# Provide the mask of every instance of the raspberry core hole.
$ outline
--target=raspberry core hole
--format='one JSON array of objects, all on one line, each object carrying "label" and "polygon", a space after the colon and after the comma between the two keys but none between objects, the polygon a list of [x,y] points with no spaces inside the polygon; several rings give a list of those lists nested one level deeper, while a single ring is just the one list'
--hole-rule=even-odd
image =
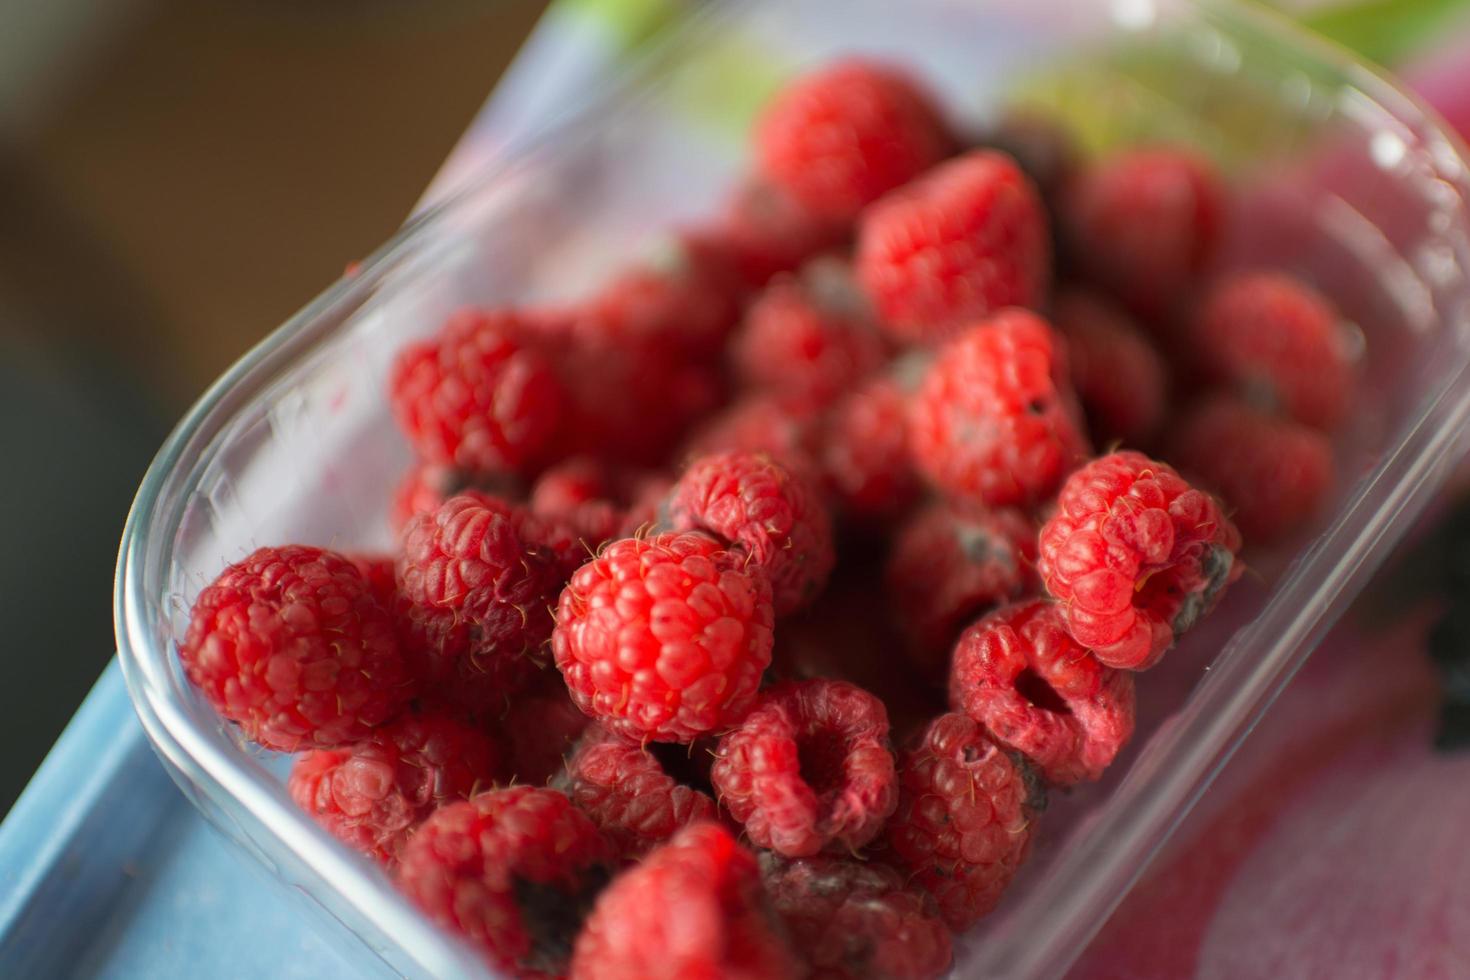
[{"label": "raspberry core hole", "polygon": [[1016,679],[1015,688],[1030,704],[1039,709],[1059,714],[1071,714],[1070,707],[1048,682],[1028,666]]},{"label": "raspberry core hole", "polygon": [[819,795],[840,786],[845,780],[844,764],[847,754],[845,741],[839,733],[826,729],[819,729],[798,739],[798,755],[800,774],[803,781]]},{"label": "raspberry core hole", "polygon": [[664,772],[678,784],[714,795],[714,791],[709,779],[709,757],[706,749],[699,745],[693,746],[675,743],[649,742],[646,749],[657,761]]}]

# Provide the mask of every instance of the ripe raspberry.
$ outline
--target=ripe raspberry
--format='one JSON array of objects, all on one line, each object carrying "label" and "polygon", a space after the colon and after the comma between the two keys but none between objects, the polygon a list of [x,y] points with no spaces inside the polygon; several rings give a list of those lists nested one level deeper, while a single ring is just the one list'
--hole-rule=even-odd
[{"label": "ripe raspberry", "polygon": [[1333,476],[1333,452],[1327,437],[1319,431],[1260,410],[1235,397],[1224,395],[1212,398],[1185,416],[1171,435],[1172,457],[1188,472],[1198,475],[1204,484],[1219,491],[1225,503],[1234,508],[1231,518],[1254,547],[1270,544],[1298,530],[1319,513],[1330,492]]},{"label": "ripe raspberry", "polygon": [[623,522],[619,529],[619,537],[642,537],[659,522],[659,513],[675,482],[671,477],[656,471],[650,471],[631,481],[627,491],[629,505],[625,512]]},{"label": "ripe raspberry", "polygon": [[890,377],[877,377],[849,393],[834,406],[823,426],[820,462],[825,487],[847,515],[860,521],[880,521],[904,512],[918,497],[920,486],[910,452],[907,421],[908,401],[897,383]]},{"label": "ripe raspberry", "polygon": [[473,711],[499,710],[507,696],[525,685],[534,673],[552,628],[551,608],[567,574],[565,556],[536,540],[543,525],[525,512],[488,495],[471,493],[453,497],[435,512],[416,516],[404,530],[397,580],[404,600],[398,611],[400,628],[414,671],[427,695]]},{"label": "ripe raspberry", "polygon": [[776,916],[762,890],[757,862],[720,824],[702,823],[686,828],[636,866],[622,873],[601,895],[575,945],[569,980],[646,980],[696,978],[715,980],[792,980],[801,974]]},{"label": "ripe raspberry", "polygon": [[393,611],[398,600],[395,565],[395,558],[389,555],[367,554],[344,555],[354,565],[364,578],[373,597],[384,610]]},{"label": "ripe raspberry", "polygon": [[1199,358],[1207,377],[1236,387],[1246,396],[1260,401],[1262,408],[1282,412],[1307,425],[1330,431],[1343,420],[1352,394],[1352,370],[1336,310],[1323,295],[1290,275],[1259,271],[1225,278],[1210,291],[1199,311],[1194,333]]},{"label": "ripe raspberry", "polygon": [[270,749],[289,752],[305,748],[332,748],[365,737],[373,727],[392,719],[414,693],[389,613],[380,606],[363,574],[347,558],[316,547],[264,547],[225,569],[197,598],[179,656],[188,678],[223,717],[239,724],[245,736]]},{"label": "ripe raspberry", "polygon": [[825,66],[792,82],[766,107],[753,136],[759,170],[767,180],[788,192],[812,212],[837,219],[852,219],[867,205],[931,167],[949,152],[953,145],[933,98],[910,77],[890,66],[854,59]]},{"label": "ripe raspberry", "polygon": [[792,940],[792,946],[802,957],[812,980],[865,980],[876,976],[893,980],[930,980],[945,973],[952,959],[951,940],[946,924],[938,918],[934,903],[923,892],[907,889],[904,877],[885,864],[822,856],[788,861],[768,852],[760,856],[764,885]]},{"label": "ripe raspberry", "polygon": [[1068,631],[1103,663],[1115,668],[1144,669],[1156,662],[1178,637],[1212,609],[1227,585],[1239,576],[1243,567],[1235,561],[1241,537],[1212,496],[1191,487],[1170,467],[1135,452],[1119,452],[1094,460],[1070,477],[1059,494],[1057,512],[1043,525],[1039,541],[1038,567],[1048,592],[1058,600]]},{"label": "ripe raspberry", "polygon": [[876,697],[845,681],[814,680],[779,684],[765,691],[742,723],[720,739],[710,777],[721,803],[744,827],[751,842],[791,857],[811,856],[825,848],[854,851],[872,840],[895,807],[894,758],[889,742],[889,725],[885,707]]},{"label": "ripe raspberry", "polygon": [[750,178],[737,188],[713,233],[729,246],[738,273],[749,288],[760,288],[778,273],[794,271],[808,260],[826,251],[842,247],[850,236],[850,222],[820,216],[802,206],[789,194],[766,181]]},{"label": "ripe raspberry", "polygon": [[1086,456],[1088,448],[1069,383],[1060,338],[1043,320],[1024,310],[1005,310],[961,334],[939,351],[915,395],[910,414],[910,438],[918,468],[944,493],[993,506],[1032,505],[1049,498],[1069,471]]},{"label": "ripe raspberry", "polygon": [[517,783],[534,786],[545,785],[563,770],[565,760],[591,722],[571,699],[560,674],[553,670],[539,671],[527,690],[516,695],[496,720],[495,726],[505,750],[507,776]]},{"label": "ripe raspberry", "polygon": [[666,508],[669,525],[673,530],[705,530],[738,547],[769,575],[776,616],[792,613],[819,596],[836,561],[831,521],[816,485],[805,468],[780,462],[767,455],[731,452],[707,456],[692,462],[673,489]]},{"label": "ripe raspberry", "polygon": [[[713,798],[701,790],[679,782],[652,750],[596,728],[589,733],[567,763],[565,774],[557,785],[602,828],[624,859],[637,859],[690,823],[718,820],[718,810]],[[683,754],[685,747],[669,745],[665,751]]]},{"label": "ripe raspberry", "polygon": [[315,750],[297,758],[287,785],[294,801],[343,842],[385,863],[394,861],[413,829],[438,807],[467,798],[493,783],[499,771],[498,750],[485,734],[449,716],[426,714],[407,717],[374,730],[368,738],[342,750]]},{"label": "ripe raspberry", "polygon": [[820,410],[808,400],[763,392],[745,395],[699,427],[688,442],[685,455],[694,458],[723,452],[766,453],[777,459],[794,459],[807,466],[819,445]]},{"label": "ripe raspberry", "polygon": [[1185,150],[1164,147],[1123,152],[1081,168],[1067,188],[1060,207],[1073,259],[1094,279],[1141,316],[1154,319],[1165,313],[1193,282],[1216,251],[1224,220],[1225,192],[1221,178],[1209,162]]},{"label": "ripe raspberry", "polygon": [[449,498],[467,490],[476,490],[510,499],[518,499],[521,492],[518,480],[511,474],[473,474],[450,467],[417,461],[406,473],[394,491],[390,509],[390,524],[395,534],[401,533],[402,528],[417,514],[436,510]]},{"label": "ripe raspberry", "polygon": [[746,385],[777,390],[819,405],[828,405],[843,391],[878,368],[885,356],[884,344],[844,263],[822,262],[808,267],[801,279],[777,279],[752,304],[733,346],[735,370]]},{"label": "ripe raspberry", "polygon": [[947,676],[949,655],[959,631],[978,615],[1006,602],[1039,592],[1041,583],[1035,571],[1037,526],[1015,510],[991,510],[962,502],[933,502],[911,518],[893,539],[885,573],[891,604],[908,641],[910,655],[926,676],[937,680]]},{"label": "ripe raspberry", "polygon": [[1009,306],[1036,306],[1043,300],[1050,274],[1050,245],[1045,214],[1036,189],[1009,156],[982,149],[950,161],[865,211],[860,222],[856,269],[861,282],[893,336],[904,343],[940,342],[979,318]]},{"label": "ripe raspberry", "polygon": [[616,477],[609,466],[594,457],[578,456],[566,459],[542,473],[533,487],[529,503],[532,512],[542,518],[567,528],[582,543],[589,554],[618,535],[627,515],[617,502]]},{"label": "ripe raspberry", "polygon": [[608,878],[613,853],[607,840],[591,821],[562,794],[549,789],[517,786],[490,791],[436,810],[411,837],[402,851],[397,875],[400,888],[436,922],[457,932],[478,948],[491,967],[525,977],[559,977],[566,971],[573,943],[591,906]]},{"label": "ripe raspberry", "polygon": [[1067,341],[1071,378],[1086,410],[1094,438],[1101,442],[1121,441],[1133,446],[1142,445],[1158,431],[1166,409],[1166,367],[1162,357],[1147,337],[1126,314],[1097,293],[1075,288],[1058,296],[1053,305],[1055,324]]},{"label": "ripe raspberry", "polygon": [[436,337],[409,345],[399,353],[390,379],[390,395],[395,417],[420,456],[429,462],[473,471],[524,470],[537,464],[550,445],[563,415],[565,393],[552,370],[531,342],[525,325],[516,314],[506,311],[464,310],[450,317]]},{"label": "ripe raspberry", "polygon": [[770,661],[773,620],[769,584],[763,575],[746,570],[744,560],[704,534],[684,533],[616,541],[575,573],[561,596],[553,640],[554,657],[575,703],[608,728],[633,739],[687,742],[737,721],[753,701],[761,676]]},{"label": "ripe raspberry", "polygon": [[899,806],[886,828],[888,852],[910,876],[910,881],[933,896],[946,923],[956,931],[964,931],[994,908],[1029,852],[1037,818],[1045,805],[1045,793],[1033,777],[1028,762],[1000,747],[981,725],[962,714],[952,713],[936,717],[901,757]]},{"label": "ripe raspberry", "polygon": [[950,683],[951,704],[985,726],[998,741],[1025,754],[1051,783],[1062,785],[1097,779],[1132,734],[1134,719],[1134,692],[1131,674],[1105,667],[1069,635],[1056,606],[1043,600],[1029,600],[1000,608],[964,631],[954,651]]}]

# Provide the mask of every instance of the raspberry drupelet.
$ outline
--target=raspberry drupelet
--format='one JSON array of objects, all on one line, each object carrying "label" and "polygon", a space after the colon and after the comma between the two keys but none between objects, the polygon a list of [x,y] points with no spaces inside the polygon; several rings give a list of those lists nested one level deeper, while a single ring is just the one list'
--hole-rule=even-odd
[{"label": "raspberry drupelet", "polygon": [[995,739],[1027,756],[1048,781],[1060,786],[1098,778],[1132,734],[1136,709],[1132,676],[1103,665],[1069,635],[1055,605],[1042,600],[1028,600],[997,609],[966,629],[955,646],[950,677],[950,704],[984,726]]},{"label": "raspberry drupelet", "polygon": [[335,836],[355,848],[386,864],[394,861],[413,829],[438,807],[466,798],[494,783],[501,769],[497,747],[486,734],[445,715],[424,714],[408,716],[374,730],[369,737],[344,749],[311,751],[296,759],[287,785],[293,800]]},{"label": "raspberry drupelet", "polygon": [[905,877],[882,863],[824,856],[792,860],[765,851],[760,858],[765,888],[812,980],[866,980],[877,977],[887,980],[931,980],[942,975],[951,964],[952,946],[948,927],[938,916],[934,902],[923,891],[907,887]]},{"label": "raspberry drupelet", "polygon": [[178,656],[188,677],[221,716],[237,723],[246,736],[266,748],[282,751],[337,747],[362,738],[405,708],[414,691],[389,611],[382,607],[369,581],[350,559],[316,547],[293,546],[261,548],[226,569],[197,597]]},{"label": "raspberry drupelet", "polygon": [[802,975],[777,916],[763,891],[757,859],[717,823],[701,823],[687,828],[614,880],[601,895],[576,942],[569,973],[570,980],[685,980],[690,977],[717,980],[793,980]]},{"label": "raspberry drupelet", "polygon": [[754,150],[759,170],[766,180],[787,192],[811,213],[837,220],[852,220],[866,205],[918,176],[950,152],[953,144],[933,97],[900,69],[875,62],[851,59],[834,63],[796,79],[777,94],[758,120],[754,135]]},{"label": "raspberry drupelet", "polygon": [[537,466],[550,448],[564,414],[566,393],[552,368],[539,351],[526,323],[514,312],[469,310],[453,314],[434,338],[404,347],[395,361],[390,380],[390,398],[395,417],[420,457],[428,462],[473,471],[522,471]]},{"label": "raspberry drupelet", "polygon": [[686,742],[736,723],[753,702],[760,680],[771,659],[773,617],[769,582],[764,574],[711,537],[700,533],[670,533],[615,541],[575,573],[560,596],[552,647],[573,701],[604,726],[631,739]]},{"label": "raspberry drupelet", "polygon": [[948,676],[948,658],[959,631],[977,616],[997,606],[1040,591],[1040,580],[1035,571],[1037,526],[1018,510],[992,509],[961,502],[933,502],[918,512],[895,533],[885,568],[885,579],[895,618],[908,640],[910,656],[930,680],[942,681]]},{"label": "raspberry drupelet", "polygon": [[899,804],[885,831],[886,855],[908,874],[910,883],[930,893],[946,923],[957,932],[966,930],[994,908],[1029,852],[1038,816],[1045,805],[1045,793],[1024,758],[1005,750],[974,720],[958,712],[937,716],[902,754],[899,776]]},{"label": "raspberry drupelet", "polygon": [[1296,278],[1277,272],[1251,272],[1225,278],[1210,290],[1198,311],[1193,338],[1200,366],[1207,378],[1231,386],[1265,410],[1281,412],[1302,423],[1328,432],[1344,419],[1352,393],[1352,370],[1338,312],[1324,296]]},{"label": "raspberry drupelet", "polygon": [[591,906],[609,877],[613,856],[610,844],[598,828],[561,793],[548,789],[519,786],[492,790],[436,810],[404,845],[397,871],[398,885],[432,920],[457,932],[478,949],[492,967],[523,977],[552,978],[565,975],[573,943]]},{"label": "raspberry drupelet", "polygon": [[1167,410],[1167,369],[1161,355],[1128,314],[1098,293],[1083,289],[1072,289],[1059,294],[1052,307],[1055,324],[1066,340],[1072,381],[1086,411],[1093,438],[1100,443],[1120,441],[1132,447],[1142,446],[1157,433]]},{"label": "raspberry drupelet", "polygon": [[820,466],[824,484],[844,515],[863,523],[880,522],[904,512],[918,497],[921,484],[913,463],[908,434],[908,400],[896,381],[883,375],[856,388],[836,403],[826,417],[821,432]]},{"label": "raspberry drupelet", "polygon": [[1239,533],[1213,497],[1188,485],[1171,466],[1126,450],[1096,459],[1072,475],[1059,493],[1056,512],[1043,526],[1039,540],[1038,568],[1048,592],[1060,602],[1059,609],[1072,636],[1107,666],[1143,670],[1156,662],[1178,638],[1212,609],[1225,589],[1244,569],[1236,559],[1241,543]]},{"label": "raspberry drupelet", "polygon": [[924,376],[911,404],[909,433],[916,464],[928,480],[947,495],[991,506],[1030,506],[1050,498],[1065,477],[1089,452],[1071,387],[1060,337],[1044,320],[1024,310],[1010,308],[962,332],[939,351]]},{"label": "raspberry drupelet", "polygon": [[886,709],[876,697],[846,681],[820,679],[779,684],[765,691],[741,724],[720,738],[710,776],[720,802],[743,826],[751,842],[791,857],[810,856],[824,849],[853,852],[874,838],[895,806],[894,764]]},{"label": "raspberry drupelet", "polygon": [[725,452],[694,459],[676,484],[666,506],[667,527],[677,531],[708,531],[742,552],[769,577],[776,616],[785,616],[810,603],[820,594],[836,561],[831,518],[810,470],[791,458],[781,461],[762,453]]},{"label": "raspberry drupelet", "polygon": [[913,183],[886,197],[864,212],[860,222],[855,266],[859,278],[890,333],[900,342],[931,344],[942,341],[979,318],[1009,306],[1035,307],[1043,301],[1050,277],[1050,245],[1046,215],[1036,189],[1011,158],[1000,152],[979,150],[943,164]]}]

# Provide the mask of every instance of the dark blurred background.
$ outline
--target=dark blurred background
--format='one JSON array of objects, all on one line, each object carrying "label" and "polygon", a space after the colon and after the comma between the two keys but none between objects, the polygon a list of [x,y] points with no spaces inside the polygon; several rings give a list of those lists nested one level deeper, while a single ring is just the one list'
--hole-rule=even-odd
[{"label": "dark blurred background", "polygon": [[143,470],[176,418],[230,362],[391,233],[404,219],[546,5],[536,0],[0,0],[0,513],[7,517],[0,582],[0,815],[10,805],[112,653],[111,579],[122,522]]}]

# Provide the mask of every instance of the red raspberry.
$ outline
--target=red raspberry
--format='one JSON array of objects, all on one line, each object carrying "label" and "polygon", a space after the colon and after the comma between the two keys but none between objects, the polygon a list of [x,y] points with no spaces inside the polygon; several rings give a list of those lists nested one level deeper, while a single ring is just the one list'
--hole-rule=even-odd
[{"label": "red raspberry", "polygon": [[886,865],[847,858],[822,857],[788,860],[767,852],[760,856],[764,885],[792,940],[792,947],[803,957],[811,980],[866,980],[875,976],[895,980],[931,980],[947,972],[952,956],[950,934],[927,895],[907,888],[904,877]]},{"label": "red raspberry", "polygon": [[1225,193],[1221,178],[1209,162],[1183,149],[1156,148],[1122,152],[1082,168],[1068,187],[1061,208],[1073,257],[1091,277],[1143,317],[1155,318],[1166,312],[1194,281],[1216,250],[1224,221]]},{"label": "red raspberry", "polygon": [[395,557],[388,555],[365,554],[345,555],[363,576],[372,595],[383,609],[393,611],[399,599],[396,582]]},{"label": "red raspberry", "polygon": [[728,452],[707,456],[692,462],[672,491],[667,507],[668,523],[673,530],[704,530],[742,549],[769,576],[776,616],[784,616],[810,603],[820,594],[835,563],[832,524],[818,489],[804,467],[794,467],[764,454]]},{"label": "red raspberry", "polygon": [[543,472],[533,487],[529,503],[530,509],[538,516],[565,527],[582,543],[589,554],[617,535],[624,523],[626,514],[616,501],[615,475],[607,465],[594,457],[579,456],[569,458]]},{"label": "red raspberry", "polygon": [[1346,413],[1352,393],[1352,370],[1336,310],[1325,297],[1297,279],[1281,273],[1261,272],[1236,275],[1221,281],[1208,294],[1199,311],[1194,333],[1198,356],[1208,377],[1237,387],[1246,396],[1260,400],[1263,408],[1283,412],[1301,423],[1329,431],[1339,424]]},{"label": "red raspberry", "polygon": [[[558,785],[581,808],[595,820],[626,860],[638,858],[688,824],[719,819],[715,800],[698,788],[682,784],[665,766],[655,751],[601,730],[590,731],[568,762],[565,775]],[[685,746],[659,746],[666,752],[684,754]]]},{"label": "red raspberry", "polygon": [[289,752],[305,748],[331,748],[365,737],[373,727],[389,720],[405,706],[413,691],[389,613],[380,606],[364,576],[349,559],[317,547],[264,547],[225,569],[197,598],[179,656],[188,678],[223,717],[239,724],[245,735],[266,748]]},{"label": "red raspberry", "polygon": [[575,945],[569,980],[642,980],[700,978],[711,980],[794,980],[801,972],[787,945],[778,920],[762,890],[757,861],[720,824],[704,823],[686,828],[636,866],[622,873],[601,895]]},{"label": "red raspberry", "polygon": [[610,729],[631,738],[687,742],[737,721],[754,700],[761,676],[770,661],[773,621],[769,585],[765,576],[745,570],[745,560],[704,534],[684,533],[616,541],[575,573],[560,598],[552,650],[575,703]]},{"label": "red raspberry", "polygon": [[792,196],[766,181],[751,178],[737,188],[715,232],[729,247],[737,269],[747,286],[757,289],[779,273],[793,271],[810,259],[825,251],[843,246],[851,231],[849,222],[816,215],[798,203]]},{"label": "red raspberry", "polygon": [[527,690],[515,695],[496,724],[507,758],[507,774],[518,783],[535,786],[545,785],[563,769],[565,760],[591,722],[571,699],[560,674],[553,670],[538,672]]},{"label": "red raspberry", "polygon": [[534,539],[543,525],[510,504],[485,495],[472,493],[453,497],[435,512],[416,516],[405,529],[397,579],[404,600],[399,609],[400,629],[426,693],[472,711],[494,710],[533,676],[552,627],[551,608],[567,574],[565,557]]},{"label": "red raspberry", "polygon": [[1031,505],[1049,498],[1067,474],[1089,451],[1069,384],[1060,338],[1043,320],[1024,310],[1005,310],[965,332],[941,349],[924,377],[910,410],[910,437],[918,467],[941,491],[992,506]]},{"label": "red raspberry", "polygon": [[1008,306],[1037,306],[1043,299],[1050,274],[1050,246],[1045,213],[1035,188],[1010,157],[982,149],[943,164],[912,185],[886,197],[862,214],[855,269],[893,337],[909,343],[935,343],[977,319]]},{"label": "red raspberry", "polygon": [[491,967],[523,977],[559,977],[566,971],[574,939],[608,877],[613,852],[605,836],[563,794],[545,788],[511,787],[494,790],[439,808],[412,835],[402,852],[397,874],[399,887],[438,924],[456,931],[479,949]]},{"label": "red raspberry", "polygon": [[850,219],[883,194],[910,181],[950,152],[952,143],[933,98],[911,78],[891,66],[853,59],[832,64],[799,78],[784,88],[764,111],[755,131],[755,151],[760,171],[771,182],[787,191],[812,212],[838,219]]},{"label": "red raspberry", "polygon": [[823,427],[820,461],[825,486],[846,514],[861,521],[880,521],[904,512],[918,497],[920,486],[910,451],[907,420],[908,400],[897,383],[889,377],[877,377],[848,394],[834,406]]},{"label": "red raspberry", "polygon": [[742,723],[720,739],[710,777],[722,805],[743,825],[751,842],[794,858],[815,854],[824,849],[855,850],[872,840],[894,809],[896,793],[887,714],[882,702],[857,686],[836,679],[781,683],[766,691]]},{"label": "red raspberry", "polygon": [[404,475],[394,492],[390,509],[390,524],[395,534],[401,533],[402,528],[417,514],[436,510],[449,498],[467,490],[476,490],[515,500],[521,493],[519,483],[511,474],[473,474],[446,466],[417,461]]},{"label": "red raspberry", "polygon": [[1045,792],[1036,782],[1026,761],[1000,748],[981,725],[962,714],[952,713],[937,717],[903,754],[899,774],[900,794],[898,807],[885,832],[890,855],[911,875],[910,881],[933,896],[947,925],[963,932],[994,908],[1029,852],[1037,818],[1045,805]]},{"label": "red raspberry", "polygon": [[1093,461],[1071,476],[1059,494],[1057,513],[1041,528],[1038,567],[1049,594],[1059,600],[1068,631],[1106,665],[1142,670],[1156,662],[1178,637],[1212,609],[1227,585],[1238,577],[1243,568],[1234,558],[1240,547],[1240,536],[1212,496],[1190,487],[1171,467],[1132,451],[1115,453]]},{"label": "red raspberry", "polygon": [[1226,503],[1235,508],[1231,518],[1253,546],[1267,545],[1303,528],[1322,508],[1330,493],[1333,477],[1333,452],[1327,436],[1305,425],[1264,412],[1233,396],[1214,396],[1182,419],[1172,434],[1173,460],[1220,493]]},{"label": "red raspberry", "polygon": [[783,392],[818,405],[828,405],[843,391],[878,368],[885,358],[884,344],[844,264],[833,261],[810,265],[800,279],[777,279],[755,300],[735,341],[733,353],[736,370],[745,384]]},{"label": "red raspberry", "polygon": [[1000,608],[964,631],[954,651],[950,683],[951,704],[985,726],[996,739],[1026,755],[1050,782],[1062,785],[1097,779],[1131,736],[1134,724],[1134,690],[1131,674],[1104,666],[1069,635],[1055,605],[1042,600],[1029,600]]},{"label": "red raspberry", "polygon": [[420,456],[430,462],[474,471],[523,470],[536,464],[549,448],[563,414],[565,393],[551,368],[531,343],[524,322],[510,311],[464,310],[450,317],[436,337],[409,345],[399,353],[391,374],[390,395],[395,417]]},{"label": "red raspberry", "polygon": [[818,448],[821,412],[809,400],[762,392],[746,395],[709,419],[697,429],[687,444],[686,454],[692,458],[723,452],[766,453],[778,459],[796,459],[806,465]]},{"label": "red raspberry", "polygon": [[1052,306],[1055,324],[1067,341],[1072,380],[1087,412],[1094,438],[1101,442],[1121,441],[1130,445],[1142,445],[1158,431],[1166,409],[1166,366],[1159,352],[1128,315],[1097,293],[1076,288],[1059,295]]},{"label": "red raspberry", "polygon": [[412,830],[438,807],[470,796],[493,783],[499,771],[498,749],[485,734],[451,717],[429,714],[408,717],[376,729],[368,738],[341,750],[315,750],[297,758],[287,785],[295,802],[343,842],[385,863],[395,860]]},{"label": "red raspberry", "polygon": [[627,493],[629,504],[619,531],[620,537],[640,537],[646,535],[659,521],[659,516],[663,505],[676,482],[668,476],[653,470],[631,481]]},{"label": "red raspberry", "polygon": [[934,502],[906,522],[892,542],[885,573],[891,604],[909,642],[912,657],[929,678],[941,679],[947,676],[949,655],[958,632],[980,614],[1009,601],[1039,592],[1041,584],[1035,571],[1037,526],[1015,510],[991,510],[962,502]]}]

